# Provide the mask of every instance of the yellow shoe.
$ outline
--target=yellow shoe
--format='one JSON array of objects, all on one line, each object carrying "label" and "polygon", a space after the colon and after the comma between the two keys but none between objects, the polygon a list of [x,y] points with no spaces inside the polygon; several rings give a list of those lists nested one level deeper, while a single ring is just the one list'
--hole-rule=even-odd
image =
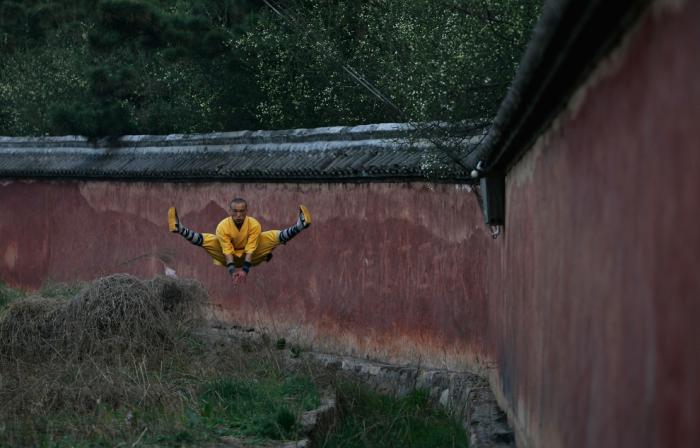
[{"label": "yellow shoe", "polygon": [[302,224],[305,228],[310,226],[312,222],[312,217],[307,207],[303,205],[299,205],[300,213],[300,217]]},{"label": "yellow shoe", "polygon": [[179,221],[175,207],[170,207],[168,211],[168,223],[169,231],[171,232],[178,233],[179,231]]}]

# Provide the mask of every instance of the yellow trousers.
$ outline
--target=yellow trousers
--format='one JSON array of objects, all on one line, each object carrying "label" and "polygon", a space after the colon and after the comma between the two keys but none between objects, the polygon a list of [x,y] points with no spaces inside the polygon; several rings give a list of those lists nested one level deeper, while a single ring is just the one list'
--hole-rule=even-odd
[{"label": "yellow trousers", "polygon": [[[280,230],[270,230],[261,233],[258,240],[258,245],[253,254],[251,264],[255,266],[266,260],[268,255],[280,244],[279,239]],[[226,261],[218,238],[213,234],[207,233],[203,233],[203,242],[202,246],[213,259],[214,264],[219,265],[225,265]],[[234,263],[236,267],[243,267],[244,257],[234,257]]]}]

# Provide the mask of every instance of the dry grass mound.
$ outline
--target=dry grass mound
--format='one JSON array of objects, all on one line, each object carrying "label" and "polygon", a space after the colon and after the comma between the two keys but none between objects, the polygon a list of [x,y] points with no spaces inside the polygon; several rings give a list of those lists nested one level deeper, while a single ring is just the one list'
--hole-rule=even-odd
[{"label": "dry grass mound", "polygon": [[[202,304],[208,299],[204,289],[198,282],[162,277],[145,280],[126,274],[117,274],[92,281],[79,289],[72,288],[63,296],[50,298],[35,296],[13,301],[0,313],[0,404],[0,421],[18,420],[12,424],[15,432],[30,434],[47,430],[22,426],[40,424],[55,413],[70,415],[92,415],[101,406],[112,410],[124,406],[140,406],[150,404],[178,413],[182,404],[182,395],[195,396],[191,386],[167,379],[186,369],[191,356],[189,331],[202,324]],[[90,428],[72,428],[73,433],[81,433]],[[0,446],[3,439],[0,426]]]},{"label": "dry grass mound", "polygon": [[174,279],[170,277],[162,276],[157,276],[150,280],[146,283],[149,289],[160,299],[163,309],[173,323],[188,328],[199,325],[203,318],[203,309],[202,304],[208,300],[207,293],[202,284],[197,281],[184,279]]},{"label": "dry grass mound", "polygon": [[206,293],[202,286],[196,282],[160,277],[145,281],[127,274],[117,274],[95,280],[69,299],[50,299],[35,297],[19,300],[10,304],[0,317],[0,357],[7,359],[49,359],[57,356],[63,359],[79,359],[92,358],[107,359],[123,355],[155,354],[162,351],[172,349],[177,332],[199,324],[202,314],[202,304],[206,299]]},{"label": "dry grass mound", "polygon": [[63,312],[63,324],[65,328],[65,346],[73,357],[89,356],[93,357],[125,353],[142,353],[150,350],[169,349],[172,345],[172,326],[159,299],[144,281],[132,276],[123,274],[118,274],[96,280],[69,302]]},{"label": "dry grass mound", "polygon": [[45,359],[54,355],[56,351],[56,347],[62,338],[62,313],[65,302],[36,296],[32,296],[13,302],[0,314],[0,356],[15,359],[34,358]]}]

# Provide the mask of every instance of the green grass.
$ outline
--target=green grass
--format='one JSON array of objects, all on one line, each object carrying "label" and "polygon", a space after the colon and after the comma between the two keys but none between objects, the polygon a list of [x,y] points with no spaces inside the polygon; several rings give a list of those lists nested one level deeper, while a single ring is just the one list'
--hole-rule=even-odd
[{"label": "green grass", "polygon": [[[37,413],[33,411],[6,419],[0,425],[0,446],[31,446],[55,448],[93,446],[131,446],[136,443],[148,446],[199,446],[204,443],[214,442],[223,436],[239,437],[254,443],[271,440],[295,440],[301,437],[299,423],[302,412],[317,407],[320,401],[314,382],[309,378],[290,375],[270,374],[256,378],[223,377],[219,378],[194,378],[178,366],[171,366],[172,370],[159,379],[152,377],[149,381],[161,380],[174,396],[180,394],[181,401],[164,404],[156,403],[140,403],[135,400],[116,402],[104,401],[63,407],[54,412]],[[65,390],[74,390],[77,394],[85,385],[75,379],[62,376],[65,384],[57,391],[59,395]],[[109,378],[122,381],[114,370],[101,366],[100,371]],[[144,374],[154,376],[155,371]]]},{"label": "green grass", "polygon": [[336,425],[325,437],[320,446],[328,448],[394,447],[398,446],[415,448],[468,447],[468,442],[465,432],[459,423],[443,411],[431,405],[428,393],[423,390],[416,390],[402,398],[394,398],[374,392],[364,386],[346,383],[338,386],[339,420]]},{"label": "green grass", "polygon": [[[72,297],[80,291],[84,287],[84,283],[80,282],[73,282],[63,283],[47,279],[37,293],[43,297],[50,298],[68,299]],[[9,287],[0,282],[0,309],[6,306],[13,301],[26,297],[28,293],[23,290]]]},{"label": "green grass", "polygon": [[26,295],[23,291],[16,289],[8,287],[2,283],[0,283],[0,309],[1,309],[13,301],[23,297]]},{"label": "green grass", "polygon": [[77,281],[73,282],[58,282],[51,279],[46,279],[39,291],[39,293],[42,297],[66,299],[73,297],[84,288],[85,284]]},{"label": "green grass", "polygon": [[226,378],[211,382],[204,387],[201,396],[201,408],[200,415],[203,423],[208,427],[218,429],[219,434],[256,438],[283,439],[288,440],[297,438],[299,429],[297,424],[303,412],[318,407],[320,400],[314,383],[307,378],[293,376],[285,377],[274,376],[266,378],[257,378],[245,380]]}]

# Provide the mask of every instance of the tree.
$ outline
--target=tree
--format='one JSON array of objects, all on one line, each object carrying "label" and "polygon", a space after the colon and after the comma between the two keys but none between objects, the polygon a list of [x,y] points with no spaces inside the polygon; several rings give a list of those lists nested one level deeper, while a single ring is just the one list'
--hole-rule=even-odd
[{"label": "tree", "polygon": [[[377,0],[370,2],[347,0],[315,0],[276,2],[269,0],[271,9],[260,16],[255,26],[239,43],[249,65],[256,67],[256,81],[264,97],[257,109],[258,119],[267,127],[277,128],[391,121],[489,122],[513,76],[539,9],[539,3],[510,0],[477,0],[468,2],[457,0]],[[361,84],[364,79],[384,95],[376,95]]]},{"label": "tree", "polygon": [[256,9],[251,0],[202,0],[190,2],[135,0],[29,0],[23,3],[0,0],[0,9],[8,14],[0,18],[0,135],[80,134],[93,138],[116,136],[126,133],[206,132],[231,130],[259,126],[252,112],[258,98],[250,72],[243,66],[232,44],[246,30],[249,19]]},{"label": "tree", "polygon": [[447,142],[489,123],[511,80],[540,5],[532,0],[263,0],[268,6],[253,0],[28,0],[24,2],[0,0],[0,134],[10,135],[79,133],[94,138],[119,135],[126,132],[155,134],[346,125],[394,121],[439,124],[426,129],[431,136],[443,134]]}]

